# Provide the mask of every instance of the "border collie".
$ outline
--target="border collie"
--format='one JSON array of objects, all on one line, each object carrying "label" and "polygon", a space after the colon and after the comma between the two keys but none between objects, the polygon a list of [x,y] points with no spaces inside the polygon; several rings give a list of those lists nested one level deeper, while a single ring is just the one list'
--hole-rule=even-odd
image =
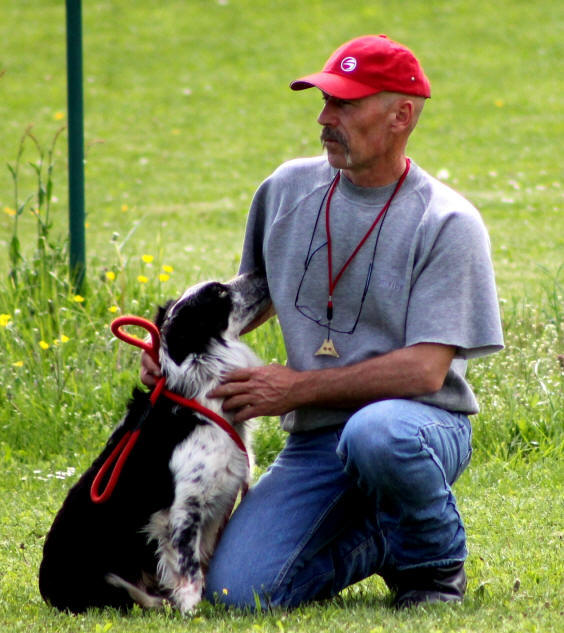
[{"label": "border collie", "polygon": [[[201,415],[162,396],[152,405],[149,393],[135,388],[125,416],[113,433],[103,451],[70,491],[46,538],[39,575],[39,587],[44,600],[58,609],[81,612],[91,607],[110,607],[126,609],[136,603],[152,608],[168,601],[186,614],[201,600],[204,584],[204,572],[224,522],[234,504],[241,486],[249,481],[250,469],[247,457],[224,430]],[[206,394],[218,384],[225,373],[236,368],[260,364],[258,358],[238,338],[240,332],[256,318],[269,303],[265,278],[252,273],[237,277],[229,283],[206,282],[189,289],[179,300],[159,309],[156,321],[161,333],[159,358],[166,389],[199,402],[221,416],[221,400],[206,398]],[[103,503],[94,503],[90,497],[91,486],[100,469],[126,434],[142,422],[141,430],[110,497]],[[243,424],[235,426],[250,455],[250,430]]]}]

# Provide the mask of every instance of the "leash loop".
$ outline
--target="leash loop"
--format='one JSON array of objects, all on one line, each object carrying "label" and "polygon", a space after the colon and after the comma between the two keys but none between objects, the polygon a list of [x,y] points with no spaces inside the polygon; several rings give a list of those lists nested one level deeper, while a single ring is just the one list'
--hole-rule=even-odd
[{"label": "leash loop", "polygon": [[[94,503],[98,504],[106,502],[111,496],[119,479],[124,465],[137,440],[141,430],[138,428],[133,431],[129,431],[123,436],[98,472],[92,484],[90,493],[91,499]],[[112,465],[114,464],[110,477],[106,486],[102,492],[100,492],[100,487],[105,476]]]},{"label": "leash loop", "polygon": [[[124,315],[113,320],[110,326],[112,333],[118,338],[129,344],[136,346],[146,351],[157,364],[159,363],[158,353],[160,344],[160,334],[159,330],[155,324],[148,320],[140,317],[129,315]],[[125,332],[120,328],[127,325],[132,326],[138,326],[146,329],[151,336],[151,341],[146,341]]]}]

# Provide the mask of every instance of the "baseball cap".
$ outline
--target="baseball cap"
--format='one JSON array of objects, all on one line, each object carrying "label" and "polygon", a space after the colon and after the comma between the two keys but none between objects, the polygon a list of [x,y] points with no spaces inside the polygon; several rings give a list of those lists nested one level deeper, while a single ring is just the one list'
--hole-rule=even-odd
[{"label": "baseball cap", "polygon": [[412,50],[382,34],[358,37],[342,45],[330,56],[321,72],[301,77],[290,84],[291,89],[300,90],[316,87],[334,97],[342,99],[357,99],[385,91],[420,96],[427,98],[431,96],[430,83]]}]

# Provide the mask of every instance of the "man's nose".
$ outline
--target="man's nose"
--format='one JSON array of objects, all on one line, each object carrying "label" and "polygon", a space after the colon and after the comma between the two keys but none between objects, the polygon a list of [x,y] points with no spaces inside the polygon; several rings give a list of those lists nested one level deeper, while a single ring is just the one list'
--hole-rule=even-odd
[{"label": "man's nose", "polygon": [[330,101],[327,101],[324,106],[319,115],[317,121],[321,126],[334,127],[338,126],[338,118],[336,114],[334,106],[332,105]]}]

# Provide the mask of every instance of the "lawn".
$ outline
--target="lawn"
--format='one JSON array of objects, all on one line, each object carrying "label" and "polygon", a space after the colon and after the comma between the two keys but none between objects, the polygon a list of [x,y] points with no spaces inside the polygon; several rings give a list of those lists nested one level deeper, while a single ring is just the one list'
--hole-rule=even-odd
[{"label": "lawn", "polygon": [[[0,364],[0,631],[83,631],[312,631],[414,632],[557,631],[563,630],[564,442],[564,272],[563,178],[561,165],[563,90],[558,65],[564,54],[564,10],[551,0],[402,1],[394,6],[381,2],[206,0],[125,3],[106,0],[83,3],[85,102],[87,283],[78,296],[68,285],[66,267],[67,200],[64,3],[56,0],[5,0],[2,6],[0,68],[0,136]],[[432,81],[433,93],[408,150],[414,160],[468,197],[481,211],[490,233],[506,336],[505,352],[472,364],[470,374],[483,409],[474,419],[474,462],[455,488],[468,529],[470,582],[467,601],[455,607],[440,605],[413,613],[392,613],[383,583],[376,577],[352,587],[336,600],[288,612],[253,615],[202,606],[189,622],[172,612],[118,614],[108,610],[75,617],[55,613],[42,603],[35,583],[44,535],[68,488],[97,451],[117,419],[138,372],[138,354],[112,338],[107,325],[121,311],[150,316],[156,304],[202,278],[231,276],[236,271],[248,204],[258,183],[285,159],[320,152],[316,119],[322,100],[312,91],[295,94],[287,88],[291,79],[321,67],[328,54],[342,41],[366,32],[384,32],[415,50]],[[257,474],[269,464],[284,439],[274,419],[260,420],[257,435]],[[247,337],[265,361],[285,361],[277,324],[271,323]],[[20,243],[16,282],[12,276],[14,235]]]}]

